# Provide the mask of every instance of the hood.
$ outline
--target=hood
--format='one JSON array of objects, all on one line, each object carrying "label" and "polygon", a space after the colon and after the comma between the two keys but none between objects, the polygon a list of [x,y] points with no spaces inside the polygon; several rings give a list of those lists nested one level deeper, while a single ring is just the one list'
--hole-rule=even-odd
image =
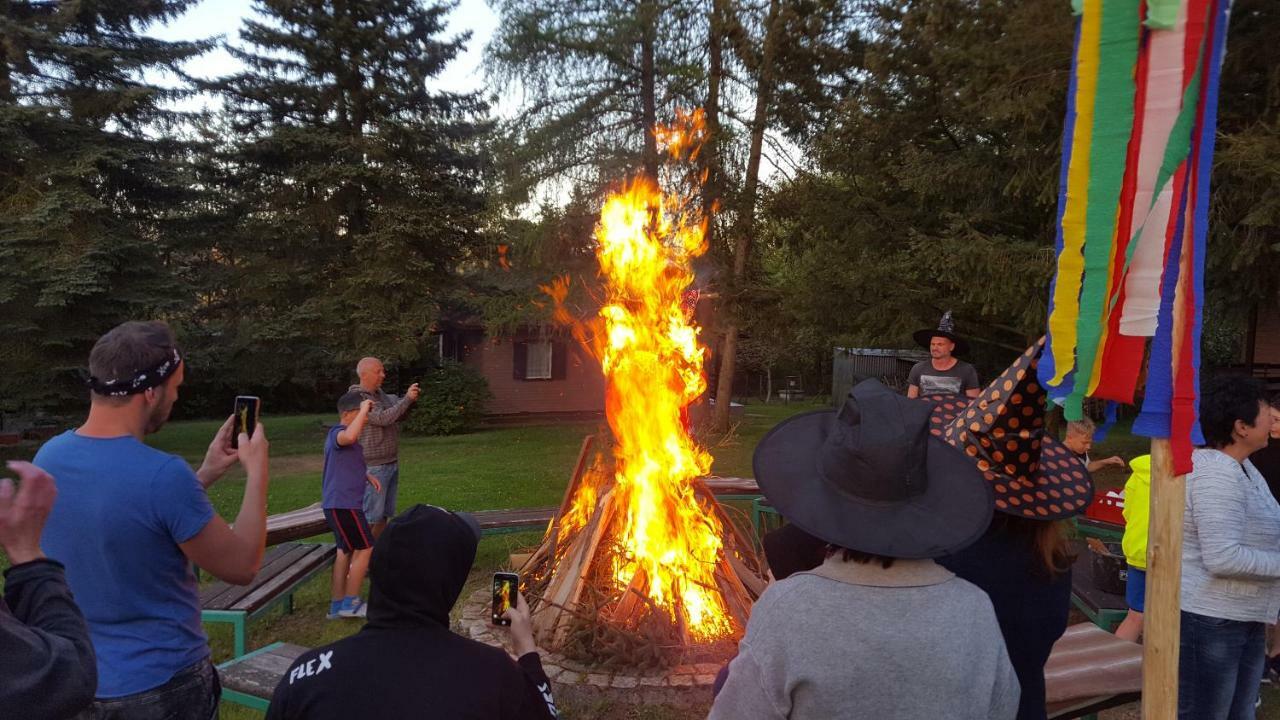
[{"label": "hood", "polygon": [[1128,462],[1134,476],[1138,476],[1143,481],[1149,483],[1150,479],[1151,455],[1145,455],[1137,456]]},{"label": "hood", "polygon": [[449,614],[462,591],[475,557],[481,530],[474,517],[464,513],[454,513],[437,507],[418,504],[392,519],[375,544],[370,562],[371,589],[368,610],[368,627],[405,627],[427,625],[449,626]]}]

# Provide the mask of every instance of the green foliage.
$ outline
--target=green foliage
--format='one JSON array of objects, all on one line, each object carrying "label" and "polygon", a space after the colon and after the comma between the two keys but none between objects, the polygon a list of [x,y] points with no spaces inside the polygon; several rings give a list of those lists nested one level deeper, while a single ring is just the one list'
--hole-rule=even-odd
[{"label": "green foliage", "polygon": [[192,4],[191,0],[123,0],[107,3],[56,3],[18,0],[0,6],[0,210],[0,354],[0,411],[61,407],[83,396],[78,374],[97,335],[126,319],[173,315],[192,301],[192,292],[175,278],[191,236],[187,213],[196,198],[187,161],[199,147],[181,140],[172,128],[182,117],[165,106],[190,91],[163,87],[151,79],[208,50],[207,42],[165,42],[142,34],[145,26],[172,18]]},{"label": "green foliage", "polygon": [[215,132],[225,141],[205,170],[218,186],[225,231],[208,239],[212,249],[198,274],[209,301],[198,306],[191,320],[210,346],[223,346],[223,362],[245,370],[247,383],[271,386],[300,381],[369,354],[404,363],[416,360],[440,309],[440,301],[461,285],[457,270],[482,243],[483,194],[485,106],[477,94],[433,92],[428,87],[462,49],[467,36],[443,40],[449,4],[391,0],[336,4],[320,0],[283,3],[260,0],[240,35],[244,47],[230,50],[247,68],[212,85],[226,100],[226,116]]},{"label": "green foliage", "polygon": [[845,101],[823,121],[811,144],[819,171],[803,175],[775,192],[767,214],[766,235],[774,250],[764,256],[767,278],[780,292],[782,310],[813,334],[859,344],[905,344],[911,331],[935,322],[942,309],[953,309],[964,332],[991,348],[1015,348],[1041,328],[1051,268],[1059,138],[1070,56],[1069,7],[1054,0],[1032,0],[1022,3],[944,1],[931,3],[880,0],[858,4],[866,13],[866,43],[855,56],[857,81],[844,87]]},{"label": "green foliage", "polygon": [[1264,0],[1239,0],[1233,3],[1227,50],[1222,71],[1217,145],[1213,173],[1208,268],[1206,280],[1208,294],[1224,315],[1242,321],[1256,303],[1262,312],[1280,312],[1280,195],[1280,98],[1280,65],[1259,60],[1275,54],[1275,39],[1280,31],[1280,5]]},{"label": "green foliage", "polygon": [[403,426],[407,433],[421,435],[448,435],[466,432],[475,428],[483,416],[485,405],[492,396],[486,379],[478,372],[465,364],[454,362],[446,362],[428,373],[421,382],[422,394]]},{"label": "green foliage", "polygon": [[502,151],[507,189],[515,199],[526,199],[529,192],[544,182],[567,179],[597,188],[636,170],[644,164],[646,141],[652,139],[651,129],[657,119],[670,120],[677,106],[691,107],[699,105],[698,91],[704,71],[698,53],[701,37],[699,4],[683,0],[608,0],[592,3],[567,3],[560,0],[503,0],[495,5],[501,22],[487,50],[487,62],[501,85],[519,88],[529,98],[525,108],[507,128]]}]

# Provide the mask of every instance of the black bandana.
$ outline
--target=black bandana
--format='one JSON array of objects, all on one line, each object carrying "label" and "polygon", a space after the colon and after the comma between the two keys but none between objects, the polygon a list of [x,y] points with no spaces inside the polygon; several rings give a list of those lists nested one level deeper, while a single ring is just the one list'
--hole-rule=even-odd
[{"label": "black bandana", "polygon": [[181,363],[181,357],[178,349],[172,348],[168,357],[156,366],[142,371],[132,378],[108,381],[104,381],[92,376],[88,378],[86,384],[95,394],[113,397],[121,397],[139,393],[160,385],[176,372]]}]

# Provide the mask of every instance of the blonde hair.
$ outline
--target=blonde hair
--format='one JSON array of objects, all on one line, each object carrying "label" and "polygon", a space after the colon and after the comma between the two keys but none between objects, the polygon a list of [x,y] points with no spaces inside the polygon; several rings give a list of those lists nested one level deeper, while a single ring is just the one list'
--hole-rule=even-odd
[{"label": "blonde hair", "polygon": [[1072,432],[1092,437],[1096,430],[1096,425],[1092,420],[1086,417],[1082,417],[1081,419],[1068,422],[1067,427],[1067,432],[1072,434]]}]

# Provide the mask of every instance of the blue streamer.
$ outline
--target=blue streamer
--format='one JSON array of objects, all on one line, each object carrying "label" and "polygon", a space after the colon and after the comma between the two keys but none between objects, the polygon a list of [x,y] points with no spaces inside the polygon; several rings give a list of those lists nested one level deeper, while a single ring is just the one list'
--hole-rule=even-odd
[{"label": "blue streamer", "polygon": [[1119,403],[1115,401],[1107,401],[1105,408],[1105,415],[1104,422],[1096,428],[1093,438],[1093,442],[1101,442],[1105,440],[1106,436],[1116,423],[1118,418],[1118,411]]},{"label": "blue streamer", "polygon": [[1205,90],[1205,112],[1202,120],[1197,173],[1198,182],[1195,215],[1193,268],[1195,293],[1195,322],[1193,326],[1192,349],[1193,387],[1197,388],[1197,395],[1192,405],[1193,419],[1191,430],[1193,444],[1205,445],[1198,414],[1199,396],[1199,372],[1201,361],[1201,344],[1203,320],[1205,255],[1207,251],[1208,218],[1210,206],[1210,178],[1216,139],[1217,112],[1221,71],[1225,48],[1231,4],[1230,0],[1221,0],[1215,9],[1217,15],[1208,80]]},{"label": "blue streamer", "polygon": [[[1067,188],[1076,112],[1075,102],[1078,79],[1078,57],[1082,22],[1077,20],[1067,95],[1067,105],[1062,142],[1062,155],[1059,179],[1059,194],[1055,228],[1055,258],[1060,257],[1064,243],[1062,221],[1067,201]],[[1052,350],[1053,342],[1052,334],[1046,326],[1046,345],[1039,362],[1038,376],[1043,378],[1050,397],[1056,402],[1070,394],[1073,384],[1073,375],[1068,375],[1059,386],[1051,386],[1048,380],[1056,376]],[[1049,292],[1048,317],[1053,315],[1057,274],[1055,271]]]}]

